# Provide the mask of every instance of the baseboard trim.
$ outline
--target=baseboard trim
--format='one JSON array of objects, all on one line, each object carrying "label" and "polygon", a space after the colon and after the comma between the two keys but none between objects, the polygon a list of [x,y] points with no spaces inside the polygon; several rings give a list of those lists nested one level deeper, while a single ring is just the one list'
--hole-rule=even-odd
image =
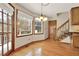
[{"label": "baseboard trim", "polygon": [[24,48],[28,47],[28,46],[38,42],[44,41],[48,39],[47,37],[46,39],[37,41],[34,41],[30,43],[24,45],[17,48],[8,55],[6,56],[9,56],[19,51]]}]

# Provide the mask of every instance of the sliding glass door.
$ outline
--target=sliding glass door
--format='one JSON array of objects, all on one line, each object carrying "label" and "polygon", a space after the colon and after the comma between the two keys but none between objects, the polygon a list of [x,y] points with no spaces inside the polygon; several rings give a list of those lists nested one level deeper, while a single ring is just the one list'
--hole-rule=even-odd
[{"label": "sliding glass door", "polygon": [[2,10],[0,8],[0,57],[2,54],[2,11],[1,13]]},{"label": "sliding glass door", "polygon": [[11,50],[11,47],[12,43],[11,45],[12,41],[12,28],[11,30],[12,26],[12,15],[11,15],[7,13],[3,10],[4,14],[3,12],[3,25],[2,23],[3,27],[3,42],[4,40],[3,45],[3,54],[5,54]]},{"label": "sliding glass door", "polygon": [[4,9],[1,9],[0,7],[0,55],[4,55],[10,53],[12,50],[12,18],[13,14]]}]

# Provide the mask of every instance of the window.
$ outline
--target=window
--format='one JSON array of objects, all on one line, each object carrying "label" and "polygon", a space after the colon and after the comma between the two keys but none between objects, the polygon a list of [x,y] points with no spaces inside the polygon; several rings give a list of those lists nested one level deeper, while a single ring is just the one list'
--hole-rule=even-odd
[{"label": "window", "polygon": [[32,34],[32,25],[33,17],[19,10],[17,10],[17,36],[21,36],[28,35]]},{"label": "window", "polygon": [[38,34],[43,33],[43,21],[39,21],[36,17],[35,20],[35,34]]}]

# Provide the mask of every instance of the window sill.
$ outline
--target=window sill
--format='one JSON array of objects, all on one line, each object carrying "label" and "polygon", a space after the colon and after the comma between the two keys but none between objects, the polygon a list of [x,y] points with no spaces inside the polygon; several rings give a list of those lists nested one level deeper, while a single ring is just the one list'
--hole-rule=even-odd
[{"label": "window sill", "polygon": [[42,33],[36,33],[33,35],[40,35],[44,33]]},{"label": "window sill", "polygon": [[17,38],[22,37],[29,36],[33,34],[29,34],[27,35],[18,35],[16,36]]}]

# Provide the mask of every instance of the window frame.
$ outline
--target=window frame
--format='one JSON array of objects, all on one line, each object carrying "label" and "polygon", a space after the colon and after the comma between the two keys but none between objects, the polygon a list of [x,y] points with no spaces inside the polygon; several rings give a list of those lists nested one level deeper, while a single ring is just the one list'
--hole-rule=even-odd
[{"label": "window frame", "polygon": [[24,13],[32,17],[32,22],[31,29],[31,33],[29,34],[25,34],[19,35],[17,34],[18,32],[18,24],[17,26],[18,20],[18,11],[22,12],[23,14],[24,12],[24,11],[17,9],[16,8],[16,36],[17,38],[20,37],[28,36],[33,34],[33,23],[34,17],[31,15],[27,13]]},{"label": "window frame", "polygon": [[44,34],[44,21],[40,21],[42,25],[42,28],[41,26],[42,30],[43,31],[36,33],[35,32],[35,19],[34,21],[34,35],[39,35]]}]

